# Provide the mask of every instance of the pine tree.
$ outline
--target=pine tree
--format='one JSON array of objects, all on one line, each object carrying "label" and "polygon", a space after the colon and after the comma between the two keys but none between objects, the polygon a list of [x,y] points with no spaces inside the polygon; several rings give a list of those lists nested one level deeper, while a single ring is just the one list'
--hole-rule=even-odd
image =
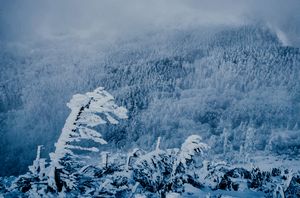
[{"label": "pine tree", "polygon": [[84,155],[87,152],[98,152],[99,150],[96,146],[92,147],[88,147],[80,145],[83,141],[92,141],[99,145],[108,143],[103,139],[101,134],[93,128],[99,125],[108,123],[117,124],[119,119],[123,119],[127,118],[127,111],[124,107],[120,107],[115,104],[113,96],[104,90],[104,88],[100,87],[93,91],[85,94],[76,94],[67,105],[72,111],[67,119],[60,136],[55,146],[56,148],[55,152],[50,154],[51,162],[50,166],[49,179],[48,184],[54,189],[60,192],[63,189],[70,190],[75,188],[76,176],[76,172],[86,164],[85,159],[90,156]]}]

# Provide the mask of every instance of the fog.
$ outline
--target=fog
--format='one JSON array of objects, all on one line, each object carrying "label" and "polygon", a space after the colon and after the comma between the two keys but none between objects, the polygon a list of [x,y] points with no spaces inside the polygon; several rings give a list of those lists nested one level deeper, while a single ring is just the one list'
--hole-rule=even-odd
[{"label": "fog", "polygon": [[44,1],[30,1],[12,0],[9,1],[1,0],[1,31],[2,39],[15,40],[23,39],[28,40],[62,38],[74,38],[85,39],[95,36],[99,39],[110,40],[121,38],[125,36],[140,34],[146,32],[159,30],[163,29],[202,25],[236,25],[253,22],[262,21],[277,29],[281,29],[287,36],[291,43],[299,44],[300,20],[300,2],[296,0],[264,0],[241,1],[231,0],[226,1],[216,0],[215,1],[203,0],[199,1],[193,0],[182,1],[178,0],[148,1],[130,0],[126,1],[114,0],[94,0],[86,1],[76,0],[52,1],[48,0]]}]

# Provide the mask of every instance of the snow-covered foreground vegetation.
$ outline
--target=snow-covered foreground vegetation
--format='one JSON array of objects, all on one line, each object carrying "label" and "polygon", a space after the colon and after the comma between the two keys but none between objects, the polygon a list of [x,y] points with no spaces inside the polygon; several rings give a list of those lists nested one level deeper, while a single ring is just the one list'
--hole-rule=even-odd
[{"label": "snow-covered foreground vegetation", "polygon": [[107,143],[97,130],[97,126],[108,123],[113,124],[118,124],[120,120],[128,118],[126,109],[115,104],[113,96],[100,87],[92,92],[74,95],[68,106],[71,111],[55,147],[55,152],[50,154],[50,162],[40,156],[42,146],[38,146],[36,158],[26,174],[15,177],[5,177],[0,179],[0,195],[6,197],[138,197],[272,197],[300,197],[300,172],[280,167],[262,170],[254,164],[250,167],[237,166],[220,161],[207,161],[210,146],[204,142],[200,135],[191,135],[183,143],[180,148],[161,149],[161,137],[157,139],[156,148],[152,151],[147,151],[137,148],[128,153],[120,152],[121,153],[99,152],[98,148]]}]

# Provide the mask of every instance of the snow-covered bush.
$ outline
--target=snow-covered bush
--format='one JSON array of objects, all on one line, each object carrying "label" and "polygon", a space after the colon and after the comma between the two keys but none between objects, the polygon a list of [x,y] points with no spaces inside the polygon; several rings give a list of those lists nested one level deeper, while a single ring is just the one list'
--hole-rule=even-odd
[{"label": "snow-covered bush", "polygon": [[41,158],[41,150],[42,146],[40,144],[37,149],[37,152],[36,159],[34,160],[32,165],[28,167],[30,171],[23,175],[21,175],[14,181],[13,182],[9,190],[10,191],[14,192],[19,191],[23,193],[28,193],[26,194],[30,197],[45,197],[50,196],[49,192],[52,190],[48,188],[47,182],[48,178],[48,170],[46,167],[47,163],[45,158]]},{"label": "snow-covered bush", "polygon": [[140,157],[136,162],[133,167],[133,179],[140,183],[146,191],[159,194],[164,197],[166,193],[170,191],[177,192],[181,192],[185,189],[183,187],[184,183],[189,183],[198,187],[201,187],[201,183],[196,181],[194,177],[188,170],[192,164],[194,158],[195,160],[196,155],[203,155],[208,148],[209,148],[207,144],[203,143],[201,137],[197,135],[190,135],[185,141],[182,145],[180,149],[174,149],[160,150],[157,146],[156,150],[146,154]]},{"label": "snow-covered bush", "polygon": [[295,197],[299,196],[300,186],[299,173],[294,173],[290,170],[278,168],[274,168],[268,171],[263,171],[256,167],[249,169],[244,168],[240,167],[231,166],[225,163],[218,163],[206,161],[202,169],[197,173],[201,172],[199,180],[203,182],[202,184],[207,187],[213,190],[213,191],[217,190],[232,191],[245,192],[250,191],[263,193],[264,197]]},{"label": "snow-covered bush", "polygon": [[164,194],[172,189],[173,181],[172,175],[173,169],[173,165],[176,159],[176,155],[169,153],[165,151],[154,151],[149,153],[148,153],[140,158],[136,163],[133,168],[133,178],[142,185],[145,190],[154,193]]}]

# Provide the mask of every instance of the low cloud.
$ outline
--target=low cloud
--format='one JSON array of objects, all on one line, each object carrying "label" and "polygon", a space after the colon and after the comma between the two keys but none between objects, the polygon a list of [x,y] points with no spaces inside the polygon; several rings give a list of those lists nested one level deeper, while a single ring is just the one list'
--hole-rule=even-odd
[{"label": "low cloud", "polygon": [[155,0],[151,1],[143,0],[91,0],[87,1],[75,0],[67,0],[61,1],[57,0],[33,1],[10,0],[5,2],[2,0],[0,11],[1,16],[0,25],[1,35],[2,39],[41,39],[57,37],[69,37],[88,38],[96,35],[100,38],[106,39],[123,37],[127,34],[138,34],[147,31],[158,31],[165,28],[176,28],[203,25],[238,25],[255,21],[263,21],[275,27],[285,34],[291,42],[297,41],[300,30],[300,2],[297,0],[267,0],[263,1],[255,0],[246,1],[228,0],[227,1],[217,0],[212,1],[206,0],[188,0],[184,1],[176,0]]}]

